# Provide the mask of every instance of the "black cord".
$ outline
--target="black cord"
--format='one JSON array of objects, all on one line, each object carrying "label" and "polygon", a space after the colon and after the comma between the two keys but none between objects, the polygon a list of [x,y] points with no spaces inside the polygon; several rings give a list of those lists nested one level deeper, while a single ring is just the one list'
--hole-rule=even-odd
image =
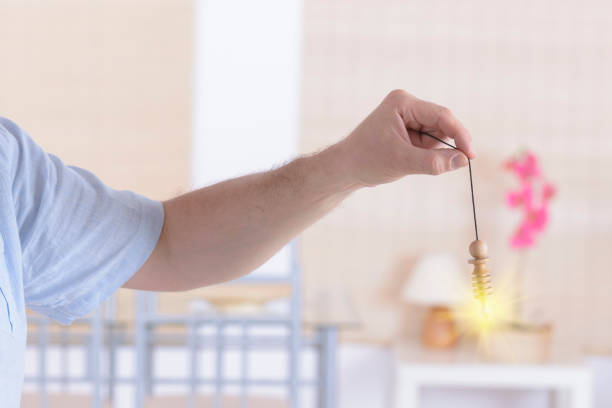
[{"label": "black cord", "polygon": [[[474,194],[473,181],[472,173],[471,160],[468,158],[469,177],[470,183],[471,198],[472,202],[473,216],[475,232],[476,240],[479,239],[478,235],[478,231],[476,214]],[[419,131],[420,134],[428,136],[436,140],[445,145],[457,150],[459,150],[457,147],[427,132]]]}]

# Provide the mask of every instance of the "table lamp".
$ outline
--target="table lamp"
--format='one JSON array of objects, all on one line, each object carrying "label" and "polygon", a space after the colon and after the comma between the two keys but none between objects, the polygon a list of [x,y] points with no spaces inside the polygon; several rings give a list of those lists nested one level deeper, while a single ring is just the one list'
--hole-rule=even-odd
[{"label": "table lamp", "polygon": [[430,348],[445,349],[454,347],[457,343],[458,335],[456,326],[451,307],[464,302],[469,295],[469,272],[454,256],[444,253],[430,253],[420,258],[413,268],[412,273],[402,290],[402,297],[404,301],[423,305],[428,307],[427,313],[423,323],[421,338],[423,345]]}]

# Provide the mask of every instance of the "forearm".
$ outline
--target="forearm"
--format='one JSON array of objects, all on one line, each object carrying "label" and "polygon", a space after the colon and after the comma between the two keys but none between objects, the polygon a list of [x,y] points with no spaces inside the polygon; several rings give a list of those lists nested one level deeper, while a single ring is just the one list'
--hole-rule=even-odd
[{"label": "forearm", "polygon": [[152,256],[160,259],[150,259],[147,264],[155,265],[155,270],[146,271],[146,280],[138,281],[138,274],[125,286],[153,290],[185,290],[234,279],[248,273],[263,263],[300,232],[334,208],[357,187],[352,181],[342,159],[342,143],[314,155],[297,159],[286,165],[274,170],[229,180],[180,196],[164,203],[165,220],[158,247]]},{"label": "forearm", "polygon": [[[251,271],[264,262],[296,235],[336,206],[348,195],[360,186],[371,186],[391,182],[409,174],[438,174],[468,165],[467,157],[474,158],[470,135],[448,109],[419,99],[401,90],[397,90],[390,93],[376,109],[344,140],[317,154],[298,159],[276,170],[229,180],[179,197],[164,203],[165,221],[157,246],[145,264],[124,286],[138,289],[161,290],[184,290],[234,279]],[[427,131],[443,139],[454,139],[461,152],[445,148],[433,138],[423,138],[421,131]]]}]

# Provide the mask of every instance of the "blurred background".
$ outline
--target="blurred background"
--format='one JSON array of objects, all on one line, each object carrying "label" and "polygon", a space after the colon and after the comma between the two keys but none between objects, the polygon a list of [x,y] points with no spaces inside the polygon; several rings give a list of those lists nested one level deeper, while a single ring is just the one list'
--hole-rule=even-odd
[{"label": "blurred background", "polygon": [[0,114],[20,124],[46,149],[70,164],[89,169],[114,188],[132,190],[160,200],[240,174],[273,168],[298,155],[313,152],[346,136],[392,89],[403,88],[417,96],[450,107],[472,133],[479,158],[472,163],[480,234],[487,242],[498,310],[484,323],[470,313],[469,296],[442,281],[470,285],[469,243],[474,239],[467,170],[439,177],[411,176],[390,185],[361,190],[244,281],[178,294],[152,294],[121,290],[97,312],[66,329],[41,316],[30,314],[23,407],[256,406],[352,407],[612,407],[612,317],[610,249],[612,242],[612,123],[609,118],[612,63],[612,9],[608,1],[536,1],[274,0],[0,0]]}]

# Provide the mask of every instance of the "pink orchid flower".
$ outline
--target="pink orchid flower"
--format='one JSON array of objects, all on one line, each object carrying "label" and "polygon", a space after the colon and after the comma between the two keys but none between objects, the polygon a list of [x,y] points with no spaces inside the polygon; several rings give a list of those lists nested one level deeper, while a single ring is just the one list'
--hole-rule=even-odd
[{"label": "pink orchid flower", "polygon": [[517,249],[527,248],[531,247],[535,243],[534,236],[535,232],[532,227],[528,224],[524,222],[518,229],[511,238],[510,244],[512,248]]},{"label": "pink orchid flower", "polygon": [[538,177],[540,174],[539,164],[537,159],[535,155],[531,153],[527,153],[526,158],[524,163],[523,174],[524,178]]},{"label": "pink orchid flower", "polygon": [[506,164],[506,168],[512,170],[521,180],[526,181],[534,177],[538,177],[540,174],[539,165],[536,156],[529,152],[521,159],[523,160],[513,159],[509,160]]},{"label": "pink orchid flower", "polygon": [[506,196],[506,201],[509,207],[514,208],[520,206],[520,205],[531,206],[532,201],[533,197],[533,190],[530,184],[525,184],[521,190],[508,192]]},{"label": "pink orchid flower", "polygon": [[548,222],[548,208],[543,204],[540,208],[536,209],[532,209],[528,210],[527,215],[527,219],[525,222],[529,224],[531,228],[535,231],[540,232],[544,230]]},{"label": "pink orchid flower", "polygon": [[521,185],[519,189],[509,191],[506,195],[506,203],[511,208],[520,208],[523,212],[524,217],[521,223],[510,239],[510,246],[515,249],[523,249],[533,247],[536,237],[546,228],[549,219],[548,202],[556,195],[556,189],[551,183],[543,181],[537,158],[533,153],[528,152],[517,158],[513,158],[505,163],[505,167],[516,175],[520,181]]},{"label": "pink orchid flower", "polygon": [[548,201],[549,200],[555,196],[556,192],[556,188],[550,183],[548,182],[543,185],[542,189],[542,193],[544,200]]}]

